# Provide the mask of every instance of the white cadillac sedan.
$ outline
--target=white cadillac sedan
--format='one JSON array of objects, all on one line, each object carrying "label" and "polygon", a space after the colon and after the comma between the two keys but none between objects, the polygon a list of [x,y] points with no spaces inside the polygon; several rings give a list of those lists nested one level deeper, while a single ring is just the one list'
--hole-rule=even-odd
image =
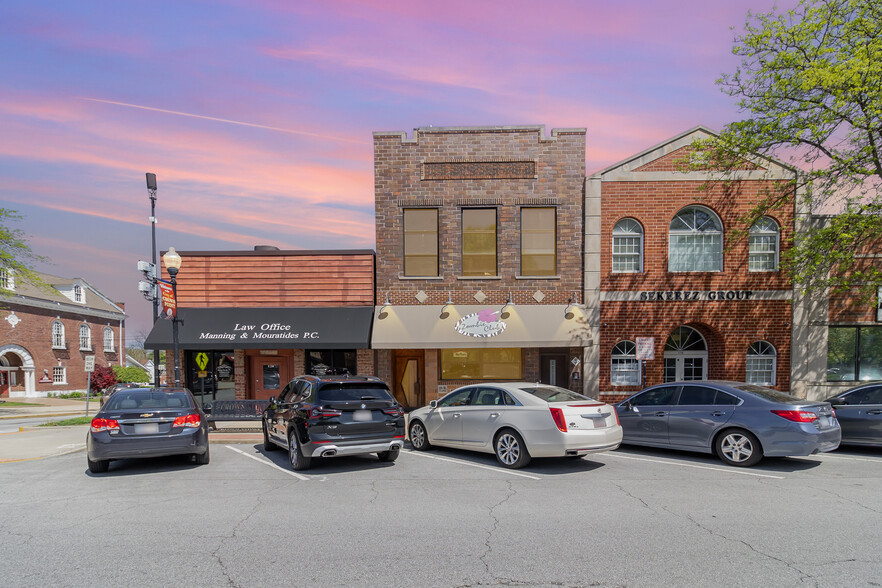
[{"label": "white cadillac sedan", "polygon": [[495,454],[500,464],[508,468],[519,468],[527,465],[532,457],[580,457],[587,454],[616,449],[622,441],[623,432],[613,407],[563,388],[537,383],[509,382],[473,384],[456,389],[439,400],[430,402],[429,406],[412,411],[409,416],[409,437],[414,450],[425,451],[436,445]]}]

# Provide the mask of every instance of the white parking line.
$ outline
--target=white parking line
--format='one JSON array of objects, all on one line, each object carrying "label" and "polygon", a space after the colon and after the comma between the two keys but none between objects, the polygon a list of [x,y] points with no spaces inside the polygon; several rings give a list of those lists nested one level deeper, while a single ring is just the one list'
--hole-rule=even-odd
[{"label": "white parking line", "polygon": [[442,457],[428,455],[409,450],[403,450],[401,453],[443,461],[454,463],[487,470],[523,477],[535,480],[542,480],[542,478],[526,474],[505,469],[486,466],[465,461]]},{"label": "white parking line", "polygon": [[295,472],[282,468],[266,459],[247,453],[229,445],[226,445],[225,447],[252,459],[256,460],[260,463],[276,469],[280,471],[304,481],[309,480],[309,478]]},{"label": "white parking line", "polygon": [[838,455],[833,455],[825,454],[819,457],[823,459],[831,458],[835,460],[836,459],[870,462],[880,464],[882,464],[882,460],[878,459],[866,458],[850,457]]},{"label": "white parking line", "polygon": [[780,479],[786,479],[782,476],[778,476],[738,470],[697,465],[679,462],[652,459],[621,455],[609,452],[606,452],[605,455],[617,458],[651,462],[666,465],[671,465],[683,467],[689,467],[699,469],[703,469],[728,473],[746,475],[765,478]]}]

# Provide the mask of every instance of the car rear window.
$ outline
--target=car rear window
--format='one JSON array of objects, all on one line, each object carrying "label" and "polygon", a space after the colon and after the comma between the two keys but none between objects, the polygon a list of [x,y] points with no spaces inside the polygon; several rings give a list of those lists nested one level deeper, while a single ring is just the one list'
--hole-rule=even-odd
[{"label": "car rear window", "polygon": [[771,401],[785,403],[804,403],[805,400],[784,393],[773,389],[751,384],[734,385],[734,388],[752,393]]},{"label": "car rear window", "polygon": [[376,384],[376,385],[360,383],[356,385],[350,384],[338,384],[325,384],[318,390],[316,402],[332,402],[365,400],[369,399],[382,400],[394,400],[384,384]]},{"label": "car rear window", "polygon": [[139,393],[122,390],[111,396],[103,408],[107,411],[137,409],[161,409],[194,408],[189,395],[185,392],[173,392]]},{"label": "car rear window", "polygon": [[567,389],[554,386],[540,385],[521,386],[519,389],[535,396],[549,403],[556,402],[562,402],[594,400],[590,398]]}]

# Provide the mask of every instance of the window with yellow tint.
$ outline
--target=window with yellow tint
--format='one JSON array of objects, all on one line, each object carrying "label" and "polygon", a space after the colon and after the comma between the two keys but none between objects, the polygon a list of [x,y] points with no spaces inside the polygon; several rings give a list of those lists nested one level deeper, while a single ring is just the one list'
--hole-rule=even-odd
[{"label": "window with yellow tint", "polygon": [[521,274],[525,276],[550,276],[556,274],[556,208],[521,208]]},{"label": "window with yellow tint", "polygon": [[478,380],[518,380],[522,378],[522,351],[518,348],[486,348],[482,349],[441,349],[441,379],[446,380],[471,379]]},{"label": "window with yellow tint", "polygon": [[404,275],[415,277],[433,277],[439,275],[438,264],[438,209],[404,209],[403,213],[404,237]]},{"label": "window with yellow tint", "polygon": [[462,209],[462,276],[497,276],[497,222],[495,209]]}]

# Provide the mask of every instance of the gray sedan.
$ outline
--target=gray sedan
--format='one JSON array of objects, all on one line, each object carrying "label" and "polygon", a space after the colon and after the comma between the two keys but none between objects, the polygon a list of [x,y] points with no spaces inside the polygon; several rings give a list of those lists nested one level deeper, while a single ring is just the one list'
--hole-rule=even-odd
[{"label": "gray sedan", "polygon": [[643,445],[716,454],[724,463],[737,466],[752,466],[765,456],[803,456],[835,450],[840,443],[841,431],[830,404],[826,402],[814,402],[797,398],[775,390],[747,383],[716,381],[692,381],[669,383],[653,386],[616,405],[618,416],[624,432],[623,444]]},{"label": "gray sedan", "polygon": [[836,395],[827,400],[835,409],[837,417],[842,429],[842,444],[849,444],[882,447],[882,383],[877,382],[856,387]]}]

